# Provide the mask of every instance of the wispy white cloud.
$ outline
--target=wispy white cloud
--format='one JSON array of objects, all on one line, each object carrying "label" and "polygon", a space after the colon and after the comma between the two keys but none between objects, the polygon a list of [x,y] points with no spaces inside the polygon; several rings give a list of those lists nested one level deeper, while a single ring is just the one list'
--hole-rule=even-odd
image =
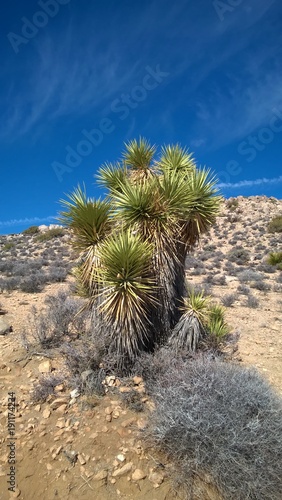
[{"label": "wispy white cloud", "polygon": [[252,180],[245,180],[234,183],[221,183],[217,184],[218,189],[219,188],[229,188],[234,189],[232,188],[251,187],[265,185],[269,185],[278,184],[282,183],[282,176],[278,176],[280,177],[272,178],[263,178]]},{"label": "wispy white cloud", "polygon": [[48,217],[40,218],[36,217],[20,219],[12,219],[4,221],[0,221],[0,227],[9,227],[20,226],[28,224],[33,224],[37,225],[47,223],[47,222],[51,223],[56,221],[56,216],[46,216]]},{"label": "wispy white cloud", "polygon": [[11,85],[9,104],[4,112],[3,125],[0,130],[1,136],[12,140],[34,129],[40,120],[54,121],[58,118],[74,115],[77,117],[94,111],[96,106],[103,106],[132,81],[139,66],[139,60],[137,56],[132,64],[125,66],[120,53],[118,45],[112,40],[107,40],[106,34],[94,36],[91,34],[84,40],[75,33],[71,21],[68,28],[52,37],[41,38],[34,41],[35,51],[30,59],[27,58],[23,73],[21,85]]}]

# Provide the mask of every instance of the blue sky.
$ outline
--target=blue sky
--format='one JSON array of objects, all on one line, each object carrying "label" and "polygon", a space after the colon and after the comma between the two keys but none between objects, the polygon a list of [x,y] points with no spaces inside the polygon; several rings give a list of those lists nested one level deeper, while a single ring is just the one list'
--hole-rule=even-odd
[{"label": "blue sky", "polygon": [[124,142],[141,135],[158,145],[178,142],[192,150],[198,165],[208,166],[217,174],[221,191],[226,196],[263,194],[282,198],[282,4],[276,0],[205,0],[172,2],[167,0],[144,1],[84,0],[11,0],[3,6],[0,20],[1,44],[0,107],[2,119],[0,125],[1,171],[0,234],[17,233],[31,225],[52,223],[60,208],[59,200],[85,181],[89,195],[99,196],[92,176],[104,161],[113,161],[119,157]]}]

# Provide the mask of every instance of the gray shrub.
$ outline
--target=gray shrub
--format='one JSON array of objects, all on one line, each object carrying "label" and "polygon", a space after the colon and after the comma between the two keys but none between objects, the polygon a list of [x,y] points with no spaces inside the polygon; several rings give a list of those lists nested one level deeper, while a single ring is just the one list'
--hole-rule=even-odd
[{"label": "gray shrub", "polygon": [[151,388],[156,408],[146,433],[150,441],[169,457],[175,466],[176,479],[179,484],[186,485],[187,498],[194,498],[191,488],[196,477],[208,476],[226,500],[281,500],[282,484],[282,401],[265,380],[254,370],[243,368],[237,365],[204,357],[170,364],[160,371]]}]

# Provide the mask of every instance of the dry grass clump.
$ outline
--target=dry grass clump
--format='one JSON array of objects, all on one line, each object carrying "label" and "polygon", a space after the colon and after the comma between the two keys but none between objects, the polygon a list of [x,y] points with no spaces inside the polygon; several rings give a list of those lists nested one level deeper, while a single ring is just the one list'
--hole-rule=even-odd
[{"label": "dry grass clump", "polygon": [[243,368],[236,365],[204,357],[197,359],[167,364],[151,385],[151,392],[156,407],[147,431],[147,436],[161,451],[166,453],[175,466],[175,476],[178,484],[185,485],[188,499],[195,498],[193,490],[194,481],[199,477],[208,477],[219,490],[225,500],[281,500],[282,482],[282,401],[273,391],[269,384],[254,370]]},{"label": "dry grass clump", "polygon": [[61,291],[56,295],[47,296],[45,300],[46,308],[44,311],[38,311],[34,306],[28,324],[28,331],[25,331],[25,337],[31,335],[37,345],[44,349],[48,349],[59,346],[68,339],[75,338],[86,331],[86,326],[87,318],[85,314],[78,314],[82,306],[81,300],[69,297],[66,291]]},{"label": "dry grass clump", "polygon": [[46,374],[41,376],[41,377],[34,386],[31,395],[31,399],[34,403],[45,402],[49,395],[54,395],[56,386],[57,386],[63,382],[63,375]]}]

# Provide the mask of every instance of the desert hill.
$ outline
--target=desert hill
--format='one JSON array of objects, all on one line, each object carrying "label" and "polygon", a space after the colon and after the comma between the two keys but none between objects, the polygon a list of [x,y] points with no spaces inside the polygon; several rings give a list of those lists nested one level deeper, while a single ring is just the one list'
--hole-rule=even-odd
[{"label": "desert hill", "polygon": [[[8,392],[15,391],[18,404],[15,423],[17,431],[17,488],[14,496],[20,499],[73,499],[79,497],[87,499],[150,499],[155,500],[181,498],[181,491],[175,488],[169,478],[170,464],[163,463],[159,455],[144,446],[139,432],[145,425],[151,403],[142,380],[138,377],[126,381],[113,378],[105,381],[108,391],[105,396],[79,396],[79,392],[72,392],[62,374],[62,361],[54,349],[48,350],[35,349],[33,342],[42,327],[36,319],[43,310],[57,310],[50,298],[60,294],[61,308],[73,291],[74,283],[71,270],[77,260],[77,256],[71,246],[71,234],[61,227],[31,229],[20,234],[0,236],[0,398],[2,403],[0,416],[1,444],[5,447],[7,438]],[[278,393],[282,394],[282,266],[270,257],[282,252],[282,226],[273,224],[273,219],[282,215],[282,200],[260,196],[246,198],[241,196],[224,201],[221,213],[211,231],[202,238],[198,246],[186,261],[188,286],[203,290],[226,307],[226,317],[231,329],[239,338],[235,358],[241,365],[254,366],[270,382]],[[7,452],[0,458],[0,499],[9,498],[7,487]],[[48,397],[48,386],[45,399],[40,398],[39,384],[42,378],[53,377],[53,384]],[[200,498],[220,498],[210,484]]]}]

